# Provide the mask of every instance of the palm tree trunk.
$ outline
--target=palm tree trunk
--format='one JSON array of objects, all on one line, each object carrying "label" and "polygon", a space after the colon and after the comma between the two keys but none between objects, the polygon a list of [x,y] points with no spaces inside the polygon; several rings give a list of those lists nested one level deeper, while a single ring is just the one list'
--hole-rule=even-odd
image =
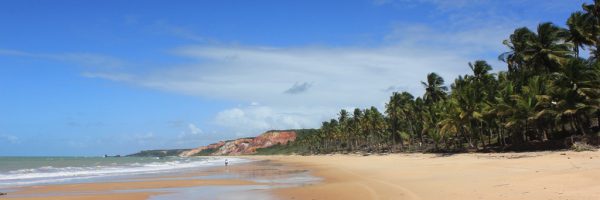
[{"label": "palm tree trunk", "polygon": [[577,119],[576,122],[579,127],[580,130],[584,137],[586,134],[587,136],[586,131],[587,133],[586,129],[588,129],[584,127],[582,122],[580,121],[582,120]]},{"label": "palm tree trunk", "polygon": [[525,128],[522,134],[523,143],[524,142],[528,142],[527,137],[528,127],[528,123],[529,122],[525,121]]},{"label": "palm tree trunk", "polygon": [[498,134],[497,141],[497,143],[503,146],[504,146],[503,140],[502,137],[503,135],[500,128],[498,127],[496,127],[496,130]]},{"label": "palm tree trunk", "polygon": [[596,113],[597,125],[599,129],[600,127],[600,110],[597,110]]},{"label": "palm tree trunk", "polygon": [[488,129],[488,135],[489,133],[488,140],[488,145],[491,145],[492,141],[491,143],[492,139],[492,135],[493,135],[491,127]]}]

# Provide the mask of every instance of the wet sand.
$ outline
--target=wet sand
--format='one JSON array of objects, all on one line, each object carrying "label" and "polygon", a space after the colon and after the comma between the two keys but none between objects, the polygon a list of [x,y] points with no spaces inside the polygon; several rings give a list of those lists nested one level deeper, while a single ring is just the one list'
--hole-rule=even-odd
[{"label": "wet sand", "polygon": [[100,194],[78,195],[68,195],[48,196],[26,197],[17,198],[5,197],[0,197],[1,198],[11,199],[30,200],[106,200],[110,199],[115,200],[126,200],[133,199],[131,200],[142,199],[148,199],[150,196],[160,194],[156,193],[142,192],[144,193],[136,193],[114,194],[108,193],[104,194]]},{"label": "wet sand", "polygon": [[396,154],[381,156],[339,155],[323,156],[273,156],[264,158],[304,167],[313,170],[313,174],[325,178],[322,183],[291,188],[275,189],[274,194],[280,199],[433,199],[545,199],[560,199],[595,200],[600,199],[600,152],[572,152],[543,152],[521,153],[439,155],[427,154]]},{"label": "wet sand", "polygon": [[138,177],[132,177],[127,179],[95,182],[62,184],[42,185],[12,188],[8,195],[0,197],[2,199],[36,200],[40,199],[69,200],[90,199],[94,200],[103,199],[129,199],[133,200],[152,199],[213,199],[217,198],[222,199],[257,199],[273,199],[272,195],[267,191],[273,188],[294,186],[310,180],[296,180],[308,177],[308,172],[295,167],[267,161],[258,161],[223,167],[212,167],[189,171],[178,174],[161,175]]}]

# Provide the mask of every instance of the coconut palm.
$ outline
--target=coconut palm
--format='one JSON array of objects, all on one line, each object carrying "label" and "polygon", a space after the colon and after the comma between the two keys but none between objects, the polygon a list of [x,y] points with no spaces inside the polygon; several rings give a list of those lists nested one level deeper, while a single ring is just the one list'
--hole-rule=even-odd
[{"label": "coconut palm", "polygon": [[527,28],[523,27],[515,30],[509,37],[509,39],[503,41],[503,44],[511,50],[501,54],[498,58],[502,61],[507,63],[509,75],[513,75],[522,70],[522,69],[525,64],[526,58],[526,54],[525,54],[529,47],[529,41],[532,40],[531,38],[535,37],[535,33],[534,33]]},{"label": "coconut palm", "polygon": [[572,130],[577,129],[580,133],[585,134],[588,132],[591,116],[597,112],[599,108],[598,99],[600,96],[600,77],[596,70],[588,65],[585,60],[577,59],[573,59],[567,63],[561,72],[552,74],[552,88],[551,93],[557,120],[563,122],[567,122]]},{"label": "coconut palm", "polygon": [[[402,150],[413,150],[412,145],[419,140],[419,149],[461,149],[466,144],[475,148],[492,146],[495,137],[497,145],[505,146],[537,140],[557,139],[576,134],[586,135],[600,123],[600,46],[600,0],[594,0],[594,4],[583,4],[583,11],[572,13],[567,22],[568,30],[550,23],[540,23],[535,32],[525,27],[516,29],[504,43],[510,49],[498,57],[506,63],[509,70],[492,73],[492,68],[487,62],[479,60],[469,64],[472,74],[458,76],[450,86],[450,92],[444,84],[444,79],[435,73],[428,74],[426,81],[421,82],[424,88],[424,96],[415,98],[409,92],[394,92],[385,106],[385,116],[374,107],[364,109],[356,108],[351,116],[347,111],[341,110],[337,119],[324,122],[317,134],[298,140],[309,146],[310,151],[321,153],[346,149],[376,151],[392,149],[399,143]],[[579,54],[580,49],[588,49],[592,51],[591,59],[583,60]],[[406,141],[409,148],[403,148]]]},{"label": "coconut palm", "polygon": [[567,40],[568,41],[573,43],[573,51],[576,58],[579,58],[580,49],[585,49],[585,46],[592,45],[594,44],[592,33],[594,28],[588,22],[586,15],[582,12],[576,12],[571,14],[571,15],[567,21],[567,25],[569,30],[569,36]]},{"label": "coconut palm", "polygon": [[536,34],[527,28],[519,28],[510,36],[510,40],[507,40],[503,43],[512,50],[502,54],[499,58],[509,64],[509,72],[520,73],[526,77],[519,77],[524,79],[536,73],[542,72],[549,73],[557,71],[562,64],[573,54],[571,44],[566,42],[569,35],[568,31],[551,23],[543,23],[538,25]]},{"label": "coconut palm", "polygon": [[425,89],[425,93],[423,97],[423,98],[427,104],[431,105],[435,102],[442,100],[446,98],[446,92],[448,89],[444,84],[444,79],[435,73],[429,73],[427,76],[427,82],[421,82],[421,83]]}]

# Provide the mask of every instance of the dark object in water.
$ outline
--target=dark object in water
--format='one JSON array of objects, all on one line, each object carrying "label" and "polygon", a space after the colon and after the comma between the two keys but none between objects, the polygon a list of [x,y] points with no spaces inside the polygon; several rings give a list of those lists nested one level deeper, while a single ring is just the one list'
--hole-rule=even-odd
[{"label": "dark object in water", "polygon": [[0,192],[0,196],[7,195],[7,193],[4,193]]}]

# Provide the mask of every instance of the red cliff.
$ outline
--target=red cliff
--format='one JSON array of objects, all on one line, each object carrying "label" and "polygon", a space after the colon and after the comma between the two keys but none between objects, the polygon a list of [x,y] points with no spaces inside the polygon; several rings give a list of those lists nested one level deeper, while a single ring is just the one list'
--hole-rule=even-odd
[{"label": "red cliff", "polygon": [[256,153],[257,149],[270,147],[274,145],[281,144],[286,144],[289,142],[295,141],[296,137],[296,132],[292,131],[269,131],[253,138],[242,138],[234,140],[223,142],[223,141],[206,146],[202,146],[192,150],[180,153],[180,156],[185,157],[196,155],[202,152],[210,152],[209,155],[247,155]]},{"label": "red cliff", "polygon": [[226,143],[222,141],[220,141],[220,142],[212,144],[206,146],[202,146],[188,151],[183,152],[178,155],[181,157],[188,157],[196,155],[205,150],[214,149],[216,149],[221,147]]}]

